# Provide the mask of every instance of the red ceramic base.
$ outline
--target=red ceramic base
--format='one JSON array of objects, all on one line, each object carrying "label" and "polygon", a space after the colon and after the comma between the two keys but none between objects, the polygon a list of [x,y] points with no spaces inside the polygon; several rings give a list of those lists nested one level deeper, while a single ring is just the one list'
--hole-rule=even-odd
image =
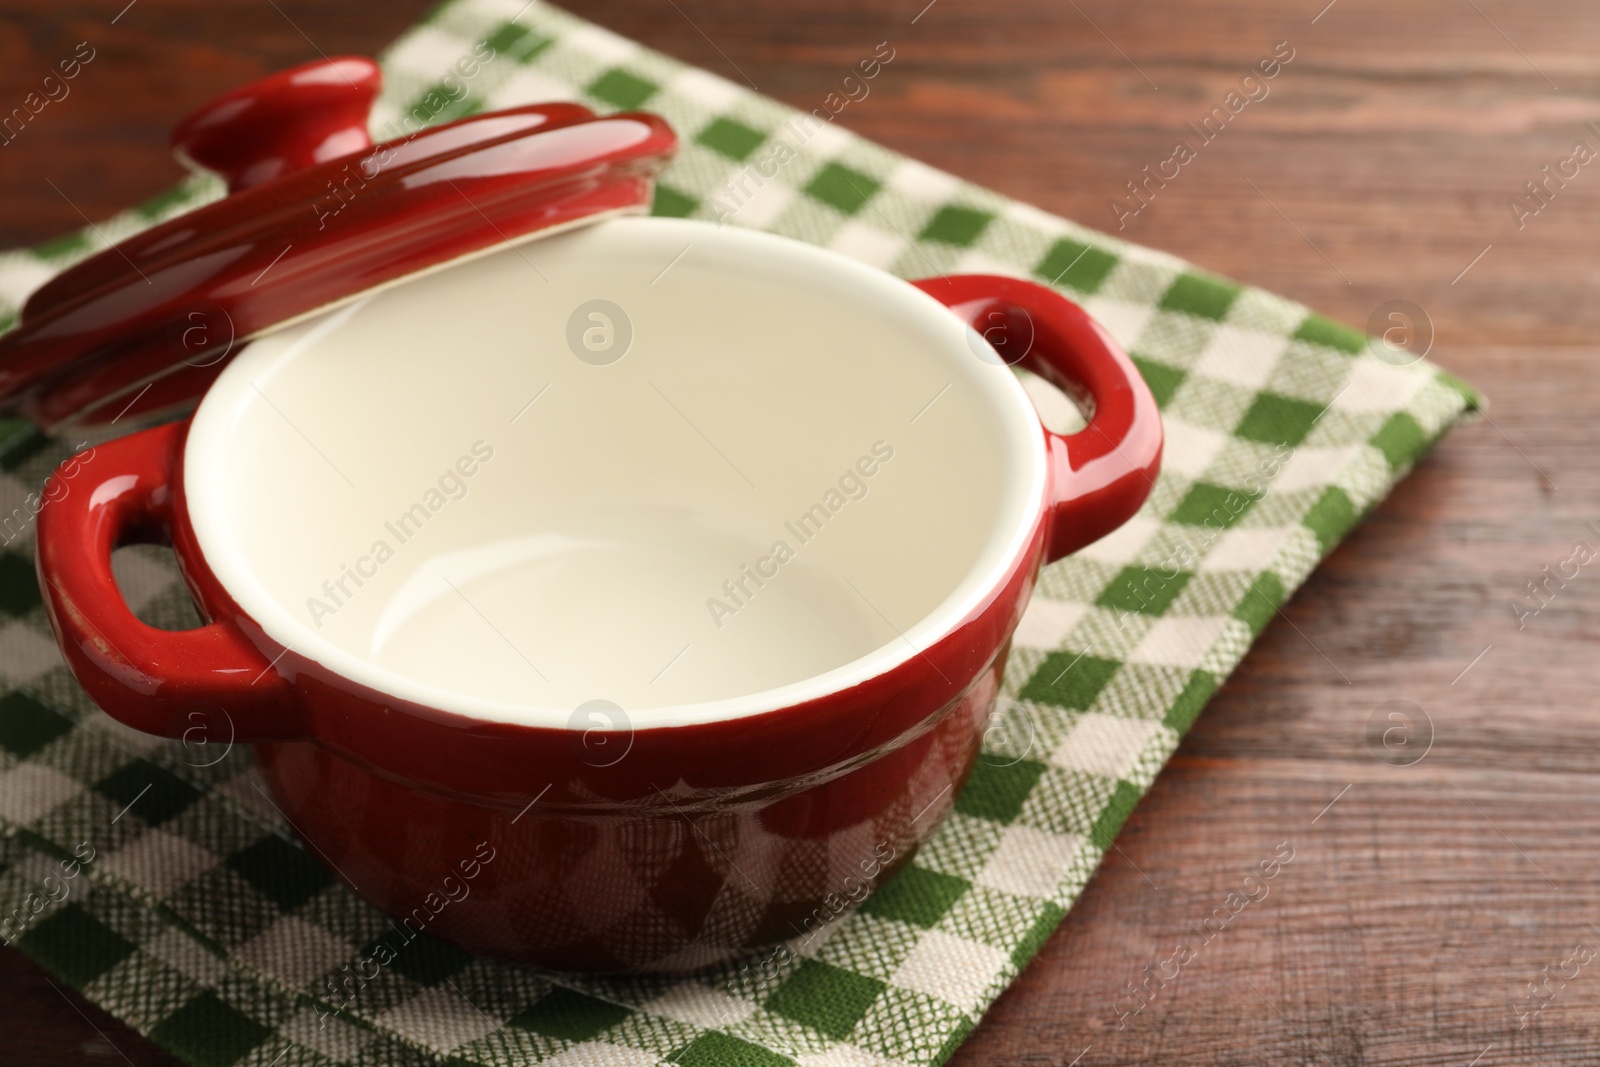
[{"label": "red ceramic base", "polygon": [[311,743],[257,744],[258,760],[276,802],[316,853],[347,885],[395,919],[385,940],[396,948],[421,933],[500,960],[573,972],[684,971],[706,967],[787,941],[803,953],[821,928],[846,913],[904,864],[947,814],[976,757],[1004,662],[998,658],[949,711],[879,761],[805,788],[792,786],[727,804],[662,792],[653,801],[601,810],[571,810],[544,797],[521,812],[416,789]]}]

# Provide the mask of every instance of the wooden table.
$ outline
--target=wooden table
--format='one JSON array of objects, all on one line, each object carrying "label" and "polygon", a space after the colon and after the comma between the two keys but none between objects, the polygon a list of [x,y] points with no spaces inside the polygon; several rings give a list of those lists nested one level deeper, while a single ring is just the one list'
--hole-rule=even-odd
[{"label": "wooden table", "polygon": [[[1493,397],[1492,420],[1459,429],[1342,545],[1273,623],[1188,736],[1059,932],[958,1053],[955,1064],[1273,1063],[1494,1065],[1593,1062],[1600,1053],[1600,962],[1531,999],[1529,985],[1561,971],[1577,945],[1600,950],[1600,714],[1600,558],[1584,568],[1521,628],[1509,604],[1582,541],[1600,550],[1600,484],[1591,425],[1599,408],[1600,165],[1582,168],[1520,224],[1507,201],[1583,142],[1600,154],[1599,8],[1583,0],[1408,0],[1067,1],[887,0],[599,0],[580,13],[660,49],[810,109],[876,41],[894,43],[894,68],[839,120],[869,137],[962,176],[1092,225],[1116,228],[1111,201],[1282,40],[1295,60],[1123,233],[1360,324],[1391,299],[1419,304],[1437,333],[1432,357]],[[110,25],[126,1],[6,3],[0,33],[0,110],[8,110],[83,39],[98,53],[71,91],[0,152],[0,245],[40,240],[158,192],[178,174],[163,149],[169,123],[222,89],[318,54],[379,49],[423,10],[423,2],[139,0]],[[0,1045],[23,1048],[8,1064],[172,1063],[148,1043],[8,951],[0,954]],[[1282,841],[1296,852],[1284,874],[1121,1030],[1112,1003]],[[1409,735],[1425,759],[1395,767],[1370,737],[1396,700],[1414,703],[1432,724]],[[1519,1012],[1544,1007],[1520,1030]]]}]

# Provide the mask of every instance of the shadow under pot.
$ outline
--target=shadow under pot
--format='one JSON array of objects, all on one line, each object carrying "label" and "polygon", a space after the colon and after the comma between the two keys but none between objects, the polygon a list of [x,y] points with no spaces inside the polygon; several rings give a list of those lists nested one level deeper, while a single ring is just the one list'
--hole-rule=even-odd
[{"label": "shadow under pot", "polygon": [[[39,565],[51,620],[74,673],[108,713],[141,731],[179,737],[199,720],[254,747],[273,804],[340,881],[396,919],[397,936],[430,935],[499,959],[584,971],[691,971],[783,941],[803,942],[865,898],[935,831],[974,764],[1015,628],[1040,568],[1116,528],[1141,506],[1160,460],[1160,416],[1134,368],[1099,326],[1057,293],[1018,279],[961,275],[912,284],[829,252],[774,236],[681,220],[618,218],[486,254],[383,289],[254,341],[232,356],[190,418],[102,444],[39,521]],[[148,628],[121,601],[109,562],[118,544],[169,537],[207,626],[180,633]],[[1044,430],[1007,362],[1021,362],[1093,405],[1088,428],[1067,437]]]}]

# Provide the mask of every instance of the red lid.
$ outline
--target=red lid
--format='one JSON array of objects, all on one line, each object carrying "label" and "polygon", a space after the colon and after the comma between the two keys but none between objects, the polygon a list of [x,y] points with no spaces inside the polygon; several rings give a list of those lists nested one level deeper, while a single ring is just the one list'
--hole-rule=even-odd
[{"label": "red lid", "polygon": [[648,211],[654,176],[675,150],[676,136],[660,117],[637,112],[598,117],[580,105],[560,102],[479,114],[374,147],[366,132],[367,112],[380,85],[380,69],[368,58],[344,57],[295,67],[226,94],[178,124],[171,139],[180,161],[225,177],[231,195],[126,239],[61,273],[30,296],[15,330],[0,339],[0,410],[17,411],[50,428],[71,421],[92,424],[185,407],[201,396],[241,342],[272,328],[400,279],[550,228],[612,213]]}]

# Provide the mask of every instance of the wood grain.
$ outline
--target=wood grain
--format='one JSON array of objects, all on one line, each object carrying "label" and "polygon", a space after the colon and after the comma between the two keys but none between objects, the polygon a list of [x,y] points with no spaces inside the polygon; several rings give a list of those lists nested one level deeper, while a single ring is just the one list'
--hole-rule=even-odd
[{"label": "wood grain", "polygon": [[[1600,545],[1596,439],[1600,168],[1585,167],[1520,229],[1506,202],[1581,139],[1598,150],[1600,7],[1571,0],[1517,6],[1506,0],[1199,2],[889,0],[598,0],[578,12],[625,35],[809,109],[879,40],[894,42],[897,60],[840,122],[934,165],[1091,225],[1115,229],[1111,200],[1281,40],[1296,51],[1266,99],[1252,104],[1122,232],[1361,325],[1385,300],[1409,299],[1427,310],[1438,336],[1431,356],[1492,396],[1491,420],[1457,430],[1325,564],[1271,626],[1186,739],[1062,928],[956,1055],[955,1064],[1265,1063],[1494,1065],[1593,1062],[1600,1054],[1600,969],[1590,965],[1520,1031],[1527,986],[1581,943],[1600,947],[1600,890],[1591,856],[1600,833],[1600,573],[1586,569],[1520,632],[1507,602],[1578,539]],[[42,239],[156,193],[177,175],[163,148],[169,122],[222,89],[323,51],[374,51],[419,14],[423,4],[141,0],[110,27],[124,0],[0,6],[0,103],[19,97],[79,40],[93,39],[99,54],[71,95],[0,152],[0,245]],[[24,1041],[17,1063],[120,1063],[107,1041],[139,1067],[172,1061],[100,1011],[52,990],[32,963],[0,952],[0,1046]],[[1131,1017],[1127,992],[1282,841],[1295,852],[1264,898],[1241,913]],[[1432,721],[1432,746],[1414,766],[1387,766],[1368,743],[1368,719],[1395,700],[1413,701]]]}]

